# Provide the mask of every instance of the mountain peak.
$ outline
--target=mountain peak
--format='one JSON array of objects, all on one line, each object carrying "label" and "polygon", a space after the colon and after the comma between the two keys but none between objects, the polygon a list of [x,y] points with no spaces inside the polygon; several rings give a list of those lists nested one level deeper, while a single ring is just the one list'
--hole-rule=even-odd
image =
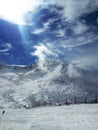
[{"label": "mountain peak", "polygon": [[98,90],[97,86],[98,82],[98,78],[97,78],[86,71],[78,68],[71,64],[69,64],[66,62],[61,62],[59,59],[59,61],[47,59],[44,63],[43,65],[46,69],[45,71],[41,68],[39,67],[39,63],[36,63],[30,66],[12,66],[0,65],[2,69],[0,71],[0,82],[1,80],[0,87],[0,101],[1,107],[13,107],[13,105],[19,107],[17,106],[23,105],[27,105],[32,107],[35,104],[33,103],[40,102],[41,104],[44,102],[49,102],[51,99],[52,103],[54,103],[58,101],[64,103],[66,97],[70,100],[71,98],[75,96],[83,98],[84,95],[86,94],[90,96],[90,97],[95,94],[98,94]]}]

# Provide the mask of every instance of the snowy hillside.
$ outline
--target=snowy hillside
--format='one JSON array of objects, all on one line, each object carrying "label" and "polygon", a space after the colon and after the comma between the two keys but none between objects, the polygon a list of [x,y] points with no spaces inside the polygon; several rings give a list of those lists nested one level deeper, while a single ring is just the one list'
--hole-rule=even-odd
[{"label": "snowy hillside", "polygon": [[34,109],[27,109],[29,110],[21,109],[7,109],[5,110],[5,114],[2,114],[2,109],[0,109],[0,130],[98,130],[98,104],[85,104],[87,105],[81,104],[83,105],[72,105],[68,106],[52,107],[42,107]]},{"label": "snowy hillside", "polygon": [[66,97],[70,102],[74,102],[72,100],[75,96],[79,97],[79,99],[83,100],[83,97],[86,95],[90,97],[94,95],[94,94],[98,94],[98,85],[97,87],[98,81],[98,77],[87,72],[74,66],[74,65],[66,63],[64,63],[60,61],[51,60],[47,59],[44,63],[40,65],[40,63],[36,63],[30,66],[12,66],[0,65],[0,107],[3,108],[14,108],[21,107],[25,105],[30,107],[45,103],[49,104],[50,103],[54,105],[56,102],[64,104]]}]

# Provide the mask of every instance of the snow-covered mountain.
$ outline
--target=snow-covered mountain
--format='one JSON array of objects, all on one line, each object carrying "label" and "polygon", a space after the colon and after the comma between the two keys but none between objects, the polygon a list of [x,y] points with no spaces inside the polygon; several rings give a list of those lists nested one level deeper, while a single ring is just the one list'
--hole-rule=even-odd
[{"label": "snow-covered mountain", "polygon": [[85,96],[86,95],[90,97],[94,95],[94,94],[98,94],[98,85],[97,87],[98,81],[98,77],[94,75],[93,75],[89,72],[78,68],[74,66],[74,65],[59,61],[47,59],[43,64],[39,62],[34,64],[30,66],[14,66],[0,65],[0,107],[12,107],[14,108],[21,107],[24,105],[31,107],[37,105],[41,105],[44,103],[50,103],[54,104],[58,102],[63,104],[64,102],[65,104],[66,97],[69,101],[73,102],[73,98],[76,97],[81,98]]}]

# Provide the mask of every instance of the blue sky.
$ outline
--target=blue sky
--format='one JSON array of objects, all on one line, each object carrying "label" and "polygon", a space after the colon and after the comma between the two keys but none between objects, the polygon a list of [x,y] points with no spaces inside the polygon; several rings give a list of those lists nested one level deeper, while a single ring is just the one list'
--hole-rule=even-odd
[{"label": "blue sky", "polygon": [[39,0],[41,1],[36,4],[32,4],[31,0],[32,9],[30,5],[30,10],[26,12],[23,18],[23,19],[25,23],[24,25],[20,25],[2,17],[0,17],[0,62],[2,63],[11,64],[15,64],[28,65],[33,63],[38,60],[42,62],[48,57],[70,62],[74,64],[79,67],[89,69],[98,69],[98,57],[97,59],[98,53],[98,1],[96,0],[87,0],[83,1],[79,0],[61,0],[60,2],[56,0],[51,0],[47,1],[43,0]]}]

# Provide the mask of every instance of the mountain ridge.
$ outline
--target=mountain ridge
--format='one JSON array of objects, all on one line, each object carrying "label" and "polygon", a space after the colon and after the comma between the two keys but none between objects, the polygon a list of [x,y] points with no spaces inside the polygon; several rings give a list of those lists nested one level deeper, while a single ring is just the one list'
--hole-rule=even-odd
[{"label": "mountain ridge", "polygon": [[[0,65],[0,83],[1,81],[0,88],[0,107],[16,107],[21,107],[25,105],[31,107],[40,102],[40,106],[41,105],[45,102],[50,102],[54,105],[57,101],[63,104],[64,103],[66,98],[71,102],[74,102],[70,99],[76,97],[83,99],[86,95],[90,97],[89,98],[96,94],[98,94],[98,90],[97,86],[98,82],[98,77],[82,69],[78,68],[73,65],[66,62],[66,63],[60,61],[48,59],[44,61],[44,63],[39,62],[34,64],[30,66],[12,66]],[[38,64],[42,64],[41,66]]]}]

